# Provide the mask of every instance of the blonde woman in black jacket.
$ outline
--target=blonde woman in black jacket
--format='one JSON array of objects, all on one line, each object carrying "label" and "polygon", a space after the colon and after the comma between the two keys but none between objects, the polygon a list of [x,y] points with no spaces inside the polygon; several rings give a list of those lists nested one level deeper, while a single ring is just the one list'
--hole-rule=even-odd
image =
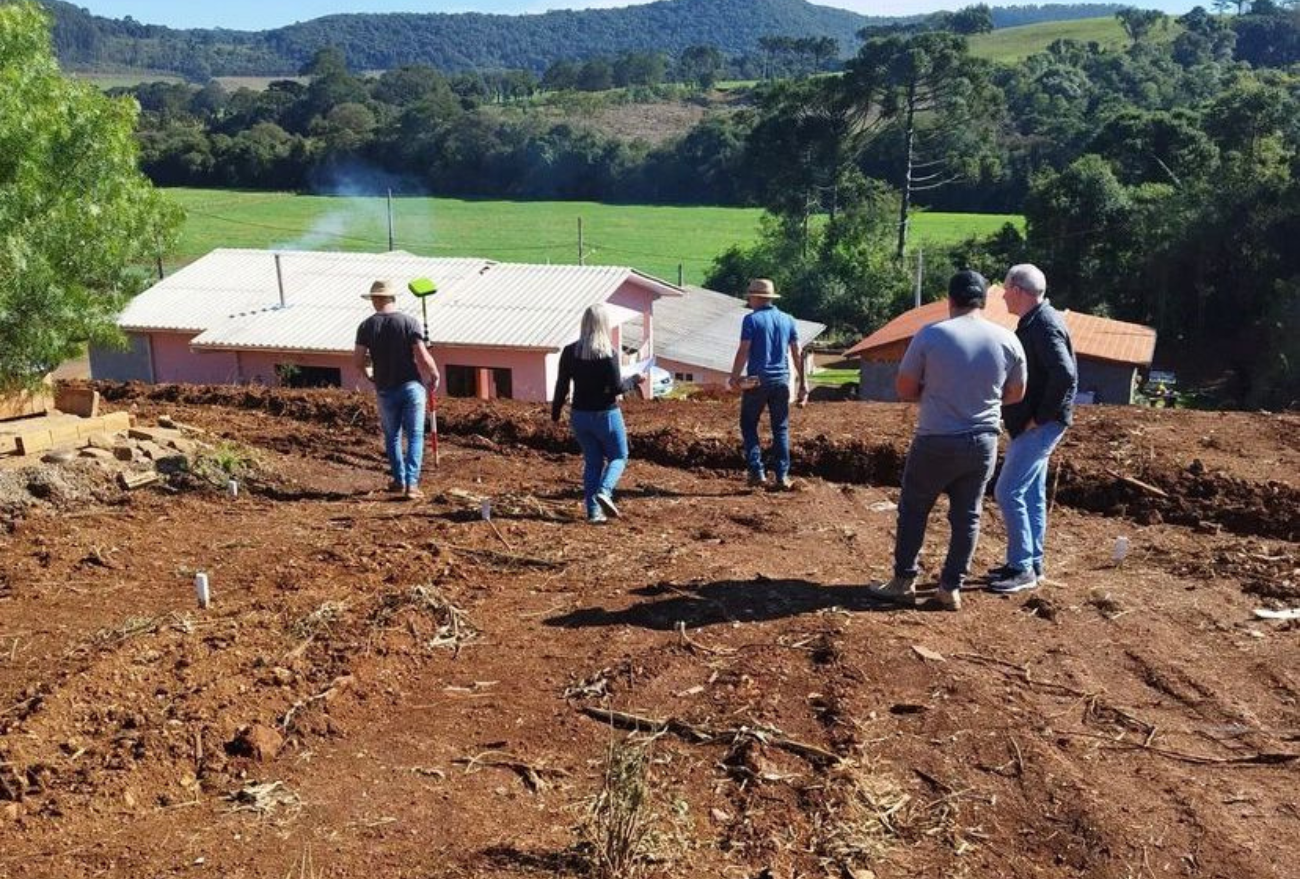
[{"label": "blonde woman in black jacket", "polygon": [[612,342],[607,311],[603,305],[595,304],[584,312],[578,341],[562,349],[552,403],[552,421],[558,422],[572,385],[571,425],[584,457],[584,502],[588,523],[604,524],[608,517],[618,518],[620,514],[612,494],[626,466],[629,453],[625,426],[619,403],[620,397],[644,382],[645,376],[639,373],[626,379],[621,378],[618,353]]}]

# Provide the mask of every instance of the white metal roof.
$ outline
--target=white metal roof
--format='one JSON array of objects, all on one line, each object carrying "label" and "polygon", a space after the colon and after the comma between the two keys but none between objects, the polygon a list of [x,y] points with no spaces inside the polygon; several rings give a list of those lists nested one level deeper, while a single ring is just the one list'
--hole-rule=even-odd
[{"label": "white metal roof", "polygon": [[[278,307],[280,302],[274,251],[241,249],[217,249],[152,286],[129,303],[117,321],[123,330],[204,332],[231,317]],[[442,284],[451,283],[492,264],[483,259],[431,259],[400,252],[375,254],[357,253],[287,251],[280,253],[286,304],[347,308],[364,316],[371,308],[361,297],[374,279],[390,277],[400,281],[415,277],[430,277]]]},{"label": "white metal roof", "polygon": [[[740,340],[741,326],[748,309],[744,300],[698,286],[687,286],[679,298],[662,301],[655,306],[653,330],[656,356],[706,369],[724,372],[730,371],[737,346]],[[800,344],[805,345],[817,338],[825,329],[825,324],[795,318]],[[639,346],[635,325],[625,332],[625,344],[634,348]]]},{"label": "white metal roof", "polygon": [[[523,347],[555,350],[577,338],[582,312],[591,304],[605,301],[630,279],[666,297],[680,296],[679,288],[624,267],[514,264],[500,263],[429,301],[430,338],[433,344],[496,347]],[[627,318],[620,309],[613,317],[618,323]]]},{"label": "white metal roof", "polygon": [[[117,322],[122,329],[140,331],[183,331],[199,333],[192,343],[194,348],[351,352],[357,326],[373,309],[362,297],[375,278],[391,278],[400,286],[411,277],[430,277],[440,289],[427,300],[431,342],[443,345],[556,349],[576,337],[582,310],[613,295],[629,279],[663,297],[680,296],[678,288],[628,268],[507,264],[481,259],[434,259],[398,252],[377,254],[314,252],[285,252],[281,259],[286,305],[280,305],[273,251],[224,249],[215,251],[150,288],[129,304]],[[401,291],[397,307],[419,319],[421,301]],[[612,305],[612,321],[621,324],[636,315],[632,311]]]}]

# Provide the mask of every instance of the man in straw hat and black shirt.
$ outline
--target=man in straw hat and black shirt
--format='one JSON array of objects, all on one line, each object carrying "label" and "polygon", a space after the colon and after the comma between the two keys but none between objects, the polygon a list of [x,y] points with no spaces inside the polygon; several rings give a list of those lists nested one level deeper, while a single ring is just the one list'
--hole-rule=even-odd
[{"label": "man in straw hat and black shirt", "polygon": [[358,326],[354,351],[354,364],[375,384],[387,458],[391,477],[388,490],[413,500],[423,497],[419,485],[423,456],[426,386],[436,391],[441,379],[435,361],[425,345],[419,322],[396,309],[396,285],[391,280],[374,281],[369,293],[362,297],[371,300],[375,313]]},{"label": "man in straw hat and black shirt", "polygon": [[907,455],[899,504],[893,580],[870,591],[875,598],[913,606],[919,559],[929,515],[940,494],[948,495],[951,533],[947,555],[940,577],[936,599],[941,609],[960,610],[960,589],[978,541],[983,494],[996,464],[1001,406],[1021,400],[1026,387],[1026,356],[1015,334],[982,317],[989,284],[977,271],[960,271],[950,279],[948,302],[949,318],[922,328],[910,342],[899,369],[896,386],[900,400],[919,403],[917,430]]},{"label": "man in straw hat and black shirt", "polygon": [[[748,285],[747,300],[751,312],[743,319],[740,343],[734,359],[729,386],[743,388],[740,422],[751,487],[763,487],[767,481],[758,430],[759,421],[764,407],[770,412],[777,489],[787,490],[794,486],[788,475],[790,463],[789,439],[790,359],[794,361],[799,381],[798,405],[802,407],[808,399],[808,389],[795,321],[776,307],[775,301],[779,296],[771,279],[755,279]],[[742,368],[746,369],[746,379],[740,377]]]}]

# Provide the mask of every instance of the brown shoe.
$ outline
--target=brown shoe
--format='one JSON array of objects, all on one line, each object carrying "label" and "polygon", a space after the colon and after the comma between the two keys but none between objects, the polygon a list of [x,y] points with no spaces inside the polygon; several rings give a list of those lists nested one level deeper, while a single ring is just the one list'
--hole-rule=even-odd
[{"label": "brown shoe", "polygon": [[915,577],[895,577],[887,583],[877,586],[869,587],[868,593],[872,598],[897,604],[910,606],[916,604]]},{"label": "brown shoe", "polygon": [[387,485],[385,489],[386,492],[392,494],[405,494],[405,485],[402,483],[392,479]]},{"label": "brown shoe", "polygon": [[960,611],[961,607],[961,595],[960,590],[951,590],[940,587],[934,594],[934,600],[939,609],[952,612]]}]

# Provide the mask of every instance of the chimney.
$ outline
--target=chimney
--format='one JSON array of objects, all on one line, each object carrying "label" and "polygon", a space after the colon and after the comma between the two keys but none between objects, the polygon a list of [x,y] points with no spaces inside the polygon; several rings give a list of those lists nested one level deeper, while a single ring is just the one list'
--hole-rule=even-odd
[{"label": "chimney", "polygon": [[280,306],[282,308],[286,306],[285,291],[281,263],[281,254],[277,252],[274,255]]}]

